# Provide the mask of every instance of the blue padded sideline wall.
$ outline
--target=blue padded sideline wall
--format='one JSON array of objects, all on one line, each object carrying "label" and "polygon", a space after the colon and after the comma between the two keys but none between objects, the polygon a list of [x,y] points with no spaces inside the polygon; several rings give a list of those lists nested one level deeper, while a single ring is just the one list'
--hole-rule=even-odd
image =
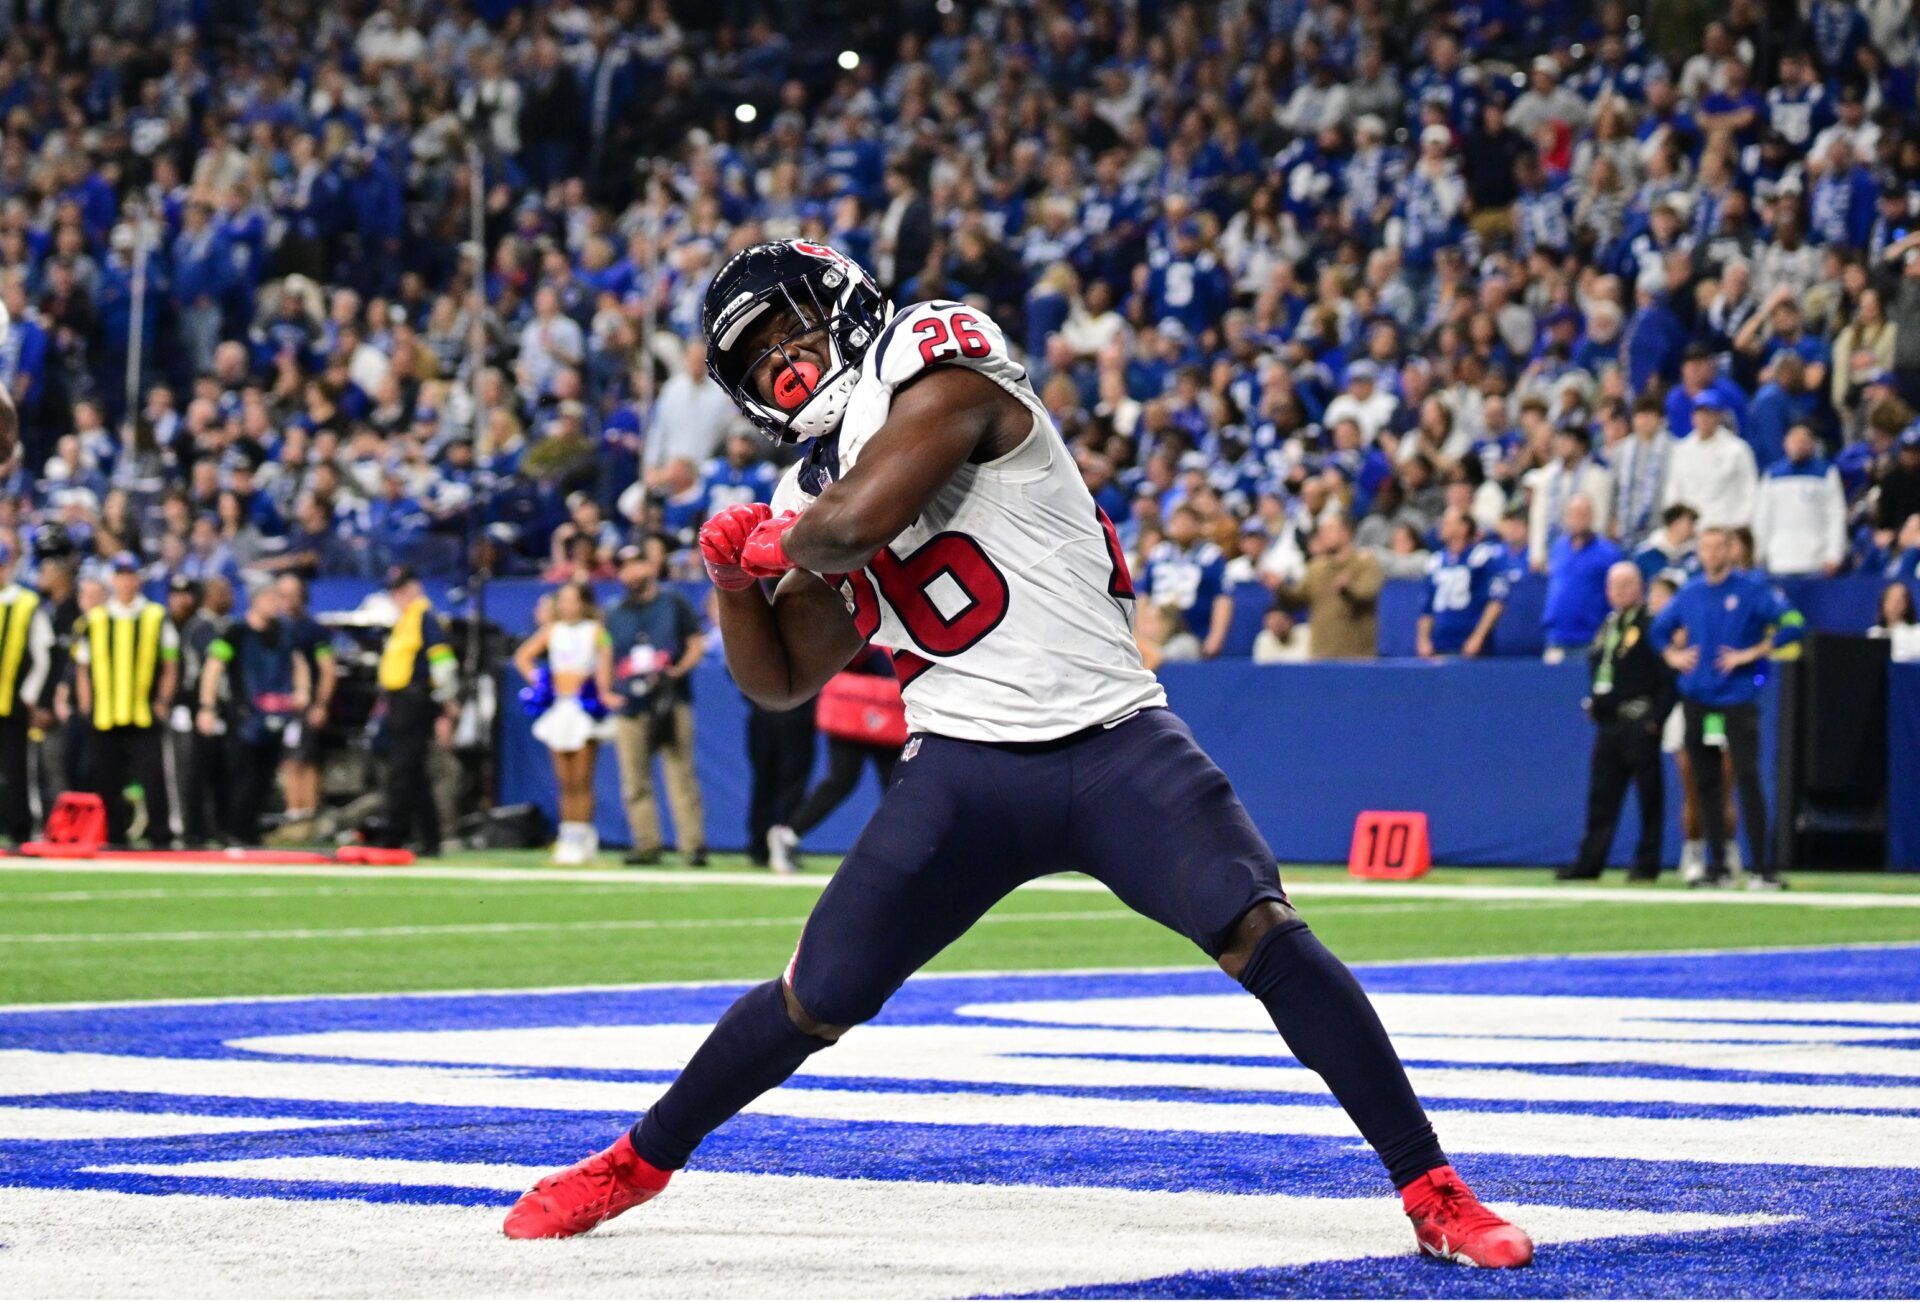
[{"label": "blue padded sideline wall", "polygon": [[[1430,814],[1435,862],[1460,865],[1557,864],[1570,860],[1583,824],[1592,727],[1578,708],[1586,678],[1581,666],[1511,661],[1269,666],[1238,662],[1167,666],[1162,675],[1172,703],[1230,777],[1280,861],[1345,861],[1354,817],[1363,809],[1419,809]],[[745,760],[746,707],[721,665],[710,662],[695,672],[697,767],[705,796],[708,845],[715,849],[744,849],[749,777]],[[550,760],[516,707],[502,715],[500,803],[533,801],[553,812],[554,788]],[[856,796],[808,839],[807,849],[838,852],[850,845],[879,795],[870,773]],[[614,757],[605,753],[599,775],[598,826],[606,844],[627,843]],[[1764,774],[1771,794],[1777,691],[1770,686],[1763,697]],[[1670,762],[1666,862],[1678,855],[1678,804]],[[1637,832],[1637,814],[1630,801],[1615,845],[1617,863]],[[509,668],[502,700],[513,702],[520,683]],[[1920,730],[1920,671],[1914,672],[1915,727]]]}]

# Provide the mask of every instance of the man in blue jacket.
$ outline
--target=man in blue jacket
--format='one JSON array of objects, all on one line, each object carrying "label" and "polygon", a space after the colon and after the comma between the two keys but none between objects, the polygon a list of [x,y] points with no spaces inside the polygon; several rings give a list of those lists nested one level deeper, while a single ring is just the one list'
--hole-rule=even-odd
[{"label": "man in blue jacket", "polygon": [[1766,659],[1776,647],[1798,641],[1804,633],[1804,619],[1760,573],[1734,570],[1731,531],[1707,529],[1699,541],[1700,575],[1685,586],[1653,622],[1652,643],[1679,674],[1678,686],[1685,723],[1685,741],[1706,833],[1708,873],[1697,885],[1722,886],[1728,883],[1720,750],[1731,756],[1753,874],[1749,884],[1756,889],[1782,889],[1785,883],[1771,862],[1765,797],[1759,773],[1758,693],[1766,677]]},{"label": "man in blue jacket", "polygon": [[1583,493],[1575,493],[1567,502],[1563,514],[1563,532],[1549,547],[1546,592],[1542,621],[1547,646],[1545,659],[1558,664],[1571,651],[1583,651],[1590,645],[1610,611],[1606,594],[1606,575],[1611,566],[1625,555],[1615,543],[1595,533],[1593,505]]}]

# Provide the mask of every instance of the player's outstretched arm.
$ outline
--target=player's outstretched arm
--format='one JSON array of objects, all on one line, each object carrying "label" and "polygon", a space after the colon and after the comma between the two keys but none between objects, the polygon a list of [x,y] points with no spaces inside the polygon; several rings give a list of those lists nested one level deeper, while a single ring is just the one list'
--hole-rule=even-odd
[{"label": "player's outstretched arm", "polygon": [[845,667],[865,644],[839,593],[814,573],[795,569],[782,577],[770,600],[758,584],[739,590],[717,589],[718,610],[728,666],[738,686],[749,699],[766,709],[789,710],[809,700],[833,675]]},{"label": "player's outstretched arm", "polygon": [[783,536],[784,551],[794,566],[819,573],[847,573],[864,568],[874,555],[912,523],[959,468],[979,452],[985,460],[1013,449],[1031,426],[1032,418],[1018,400],[978,372],[955,367],[935,367],[919,374],[895,391],[886,422],[874,433],[845,477],[828,486]]}]

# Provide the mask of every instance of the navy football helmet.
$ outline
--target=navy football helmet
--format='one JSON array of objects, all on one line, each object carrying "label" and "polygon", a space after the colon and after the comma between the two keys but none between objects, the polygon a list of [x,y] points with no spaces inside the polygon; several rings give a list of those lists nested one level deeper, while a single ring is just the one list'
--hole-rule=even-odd
[{"label": "navy football helmet", "polygon": [[[755,426],[772,439],[793,443],[835,431],[845,414],[862,360],[893,311],[869,275],[848,257],[824,245],[796,240],[759,243],[734,254],[715,276],[703,302],[703,329],[707,340],[709,372]],[[771,406],[752,391],[749,378],[768,357],[777,355],[783,363],[775,373]],[[791,356],[789,348],[808,339],[810,351],[828,356],[829,365],[823,374],[812,362]],[[770,313],[780,313],[789,319],[769,341],[753,327]]]}]

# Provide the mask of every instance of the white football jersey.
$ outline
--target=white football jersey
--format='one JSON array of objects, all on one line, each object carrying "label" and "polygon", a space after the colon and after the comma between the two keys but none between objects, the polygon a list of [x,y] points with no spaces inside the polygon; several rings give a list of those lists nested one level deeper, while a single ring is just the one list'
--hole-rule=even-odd
[{"label": "white football jersey", "polygon": [[1142,662],[1132,634],[1133,585],[1113,527],[1094,502],[1068,449],[990,317],[965,304],[935,300],[898,311],[865,357],[838,434],[816,439],[775,490],[773,510],[804,510],[831,482],[854,467],[863,447],[886,421],[895,389],[930,365],[958,365],[979,371],[1023,402],[1033,414],[1033,430],[1017,449],[989,463],[962,465],[918,518],[861,572],[837,578],[839,589],[862,634],[894,653],[911,730],[994,743],[1050,740],[1166,703],[1162,686]]}]

